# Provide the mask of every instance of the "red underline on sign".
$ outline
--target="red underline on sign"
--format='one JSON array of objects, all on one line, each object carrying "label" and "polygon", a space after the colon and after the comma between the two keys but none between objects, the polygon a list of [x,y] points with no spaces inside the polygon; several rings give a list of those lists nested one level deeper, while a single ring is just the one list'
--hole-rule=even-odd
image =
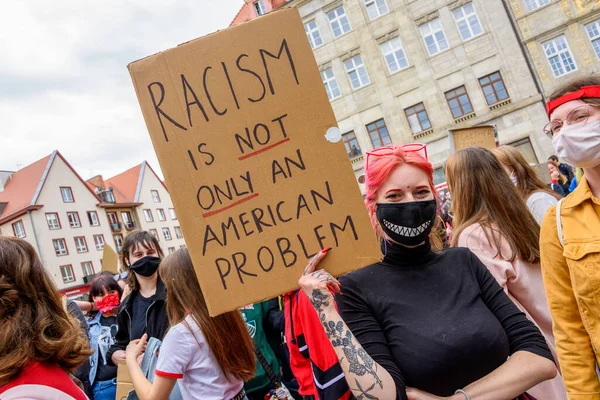
[{"label": "red underline on sign", "polygon": [[290,140],[290,138],[286,138],[282,140],[266,147],[253,152],[245,155],[238,158],[240,160],[244,160],[267,151]]},{"label": "red underline on sign", "polygon": [[234,207],[252,199],[260,195],[258,193],[254,193],[231,204],[227,206],[217,210],[202,214],[204,218],[212,216],[230,209]]}]

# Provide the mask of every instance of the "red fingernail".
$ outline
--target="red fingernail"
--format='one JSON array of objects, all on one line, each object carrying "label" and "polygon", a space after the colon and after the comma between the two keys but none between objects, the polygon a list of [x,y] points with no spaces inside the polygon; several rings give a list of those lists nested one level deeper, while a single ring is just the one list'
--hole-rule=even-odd
[{"label": "red fingernail", "polygon": [[327,247],[327,248],[322,249],[322,253],[326,253],[332,249],[331,247]]}]

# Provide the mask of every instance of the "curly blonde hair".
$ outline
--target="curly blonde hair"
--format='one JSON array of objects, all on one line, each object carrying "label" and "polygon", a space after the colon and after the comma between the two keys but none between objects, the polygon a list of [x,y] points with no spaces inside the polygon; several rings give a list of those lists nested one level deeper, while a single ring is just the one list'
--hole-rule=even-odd
[{"label": "curly blonde hair", "polygon": [[56,364],[66,371],[71,372],[88,358],[91,353],[88,342],[77,321],[67,313],[63,307],[60,295],[51,278],[45,270],[33,247],[25,240],[9,237],[0,237],[0,360],[0,386],[5,385],[19,375],[25,366],[32,361]]}]

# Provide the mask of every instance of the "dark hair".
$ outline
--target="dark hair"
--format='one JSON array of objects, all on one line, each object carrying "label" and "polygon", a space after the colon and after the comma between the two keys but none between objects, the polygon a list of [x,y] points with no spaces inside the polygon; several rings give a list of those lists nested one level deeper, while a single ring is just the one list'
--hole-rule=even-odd
[{"label": "dark hair", "polygon": [[183,248],[173,253],[160,263],[159,271],[167,290],[167,313],[170,325],[172,326],[182,322],[190,329],[185,320],[186,316],[191,315],[205,337],[209,347],[219,366],[228,380],[232,377],[241,380],[246,381],[253,377],[255,372],[255,359],[252,342],[240,312],[236,310],[213,317],[209,315],[205,299],[195,272],[188,250]]},{"label": "dark hair", "polygon": [[558,157],[555,155],[551,155],[548,159],[548,161],[558,161]]},{"label": "dark hair", "polygon": [[[594,75],[590,75],[588,76],[581,77],[570,80],[558,87],[549,97],[549,101],[552,101],[563,96],[563,95],[581,90],[582,87],[589,86],[600,86],[600,76]],[[590,104],[600,105],[600,98],[585,98],[580,101]]]},{"label": "dark hair", "polygon": [[65,309],[60,295],[52,279],[43,266],[35,250],[27,241],[16,238],[0,236],[0,322],[0,386],[7,384],[22,372],[23,368],[32,361],[54,364],[67,371],[72,371],[86,360],[91,354],[88,341],[78,323]]},{"label": "dark hair", "polygon": [[140,246],[147,250],[153,247],[156,249],[159,258],[162,259],[164,255],[158,241],[154,235],[147,231],[139,230],[134,230],[125,237],[123,244],[122,254],[125,268],[128,272],[127,283],[133,290],[139,290],[139,284],[135,275],[136,274],[130,272],[130,263],[129,259],[131,254],[131,251]]},{"label": "dark hair", "polygon": [[96,276],[92,282],[89,293],[90,300],[94,297],[100,296],[104,294],[104,292],[109,292],[115,290],[118,292],[120,299],[122,295],[122,289],[114,278],[112,274],[100,274]]}]

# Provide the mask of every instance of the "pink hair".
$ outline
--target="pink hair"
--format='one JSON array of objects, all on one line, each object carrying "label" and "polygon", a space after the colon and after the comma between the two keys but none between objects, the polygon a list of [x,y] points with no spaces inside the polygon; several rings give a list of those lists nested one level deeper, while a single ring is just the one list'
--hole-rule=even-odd
[{"label": "pink hair", "polygon": [[405,152],[401,147],[397,147],[392,154],[382,155],[384,156],[372,155],[368,156],[368,167],[365,174],[366,182],[366,191],[365,204],[369,214],[372,225],[378,235],[382,235],[376,216],[377,192],[395,168],[401,165],[406,164],[412,165],[422,170],[428,177],[430,186],[436,200],[438,196],[433,181],[433,174],[434,170],[432,164],[417,152]]}]

